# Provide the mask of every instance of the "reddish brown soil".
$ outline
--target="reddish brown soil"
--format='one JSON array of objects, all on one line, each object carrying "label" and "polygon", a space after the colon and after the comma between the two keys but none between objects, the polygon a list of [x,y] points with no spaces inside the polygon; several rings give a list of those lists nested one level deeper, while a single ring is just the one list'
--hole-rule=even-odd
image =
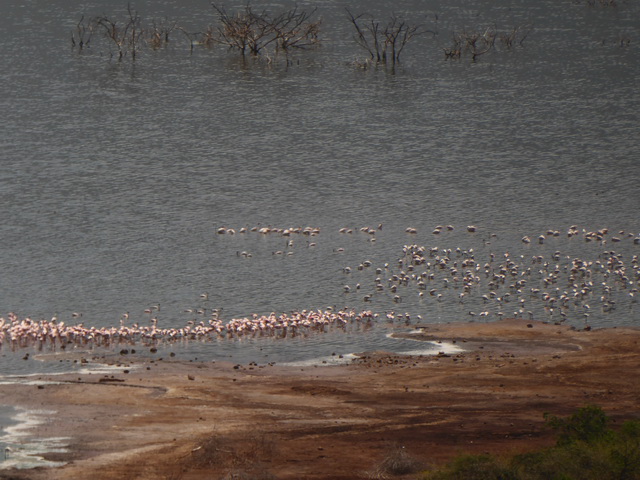
[{"label": "reddish brown soil", "polygon": [[[24,385],[0,386],[3,404],[57,411],[54,418],[33,435],[73,437],[68,453],[52,454],[47,458],[69,462],[64,468],[0,471],[0,478],[31,479],[178,479],[185,480],[230,478],[325,479],[375,478],[385,458],[412,458],[421,469],[437,465],[461,453],[512,453],[552,444],[554,435],[544,425],[543,412],[565,415],[586,404],[599,404],[617,422],[640,415],[640,330],[630,329],[575,331],[565,327],[524,321],[507,320],[496,323],[476,323],[426,326],[425,340],[455,341],[467,351],[461,354],[433,357],[404,357],[377,352],[349,366],[290,368],[266,365],[241,365],[127,359],[131,371],[108,378],[97,374],[51,378],[66,382],[42,386]],[[414,473],[396,478],[417,478]]]}]

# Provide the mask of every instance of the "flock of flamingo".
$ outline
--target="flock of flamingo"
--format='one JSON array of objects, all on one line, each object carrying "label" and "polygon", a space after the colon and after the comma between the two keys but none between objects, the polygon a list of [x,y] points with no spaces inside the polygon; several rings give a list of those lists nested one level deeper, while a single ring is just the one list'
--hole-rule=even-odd
[{"label": "flock of flamingo", "polygon": [[[348,304],[358,300],[370,305],[382,296],[400,305],[408,295],[417,295],[424,308],[428,300],[464,307],[466,302],[481,308],[467,311],[469,316],[484,319],[509,317],[534,319],[534,312],[544,311],[550,321],[563,322],[569,315],[582,317],[586,323],[596,305],[604,312],[615,310],[622,291],[631,306],[636,303],[640,285],[640,269],[638,255],[626,255],[609,249],[601,250],[597,257],[588,259],[564,254],[559,250],[545,257],[534,250],[525,255],[491,253],[484,260],[471,248],[439,248],[411,243],[403,247],[400,256],[389,263],[375,265],[368,259],[353,267],[344,267],[343,272],[349,282],[342,287]],[[206,308],[186,311],[203,315],[176,328],[158,328],[158,317],[152,317],[159,305],[145,310],[149,317],[149,324],[129,323],[129,313],[123,314],[119,326],[97,327],[77,323],[70,326],[54,317],[49,320],[21,318],[13,312],[0,319],[0,346],[23,347],[32,345],[65,348],[67,344],[106,346],[121,343],[147,343],[172,342],[185,339],[238,338],[249,336],[265,336],[284,337],[311,331],[323,332],[334,326],[343,327],[350,324],[371,324],[379,315],[372,310],[330,307],[325,310],[304,310],[278,314],[258,315],[222,321],[220,310],[212,308],[210,318],[205,317]],[[573,225],[566,232],[566,238],[582,238],[586,243],[594,242],[605,248],[625,242],[640,246],[640,236],[622,231],[612,234],[606,229],[588,231]],[[295,235],[316,236],[321,232],[319,227],[245,227],[239,228],[217,227],[217,235],[256,234],[290,237]],[[543,245],[562,235],[559,230],[548,230],[540,235],[521,237],[522,244],[528,249],[537,245]],[[377,227],[341,228],[339,234],[363,233],[372,240],[383,227],[381,223]],[[411,314],[385,311],[386,319],[411,321]],[[432,232],[435,238],[455,229],[452,225],[438,226]],[[416,238],[417,228],[409,227],[404,230],[409,238]],[[479,229],[469,224],[465,231],[472,235]],[[291,247],[294,241],[287,239],[287,245]],[[82,314],[74,314],[77,321]],[[373,278],[366,278],[369,271]]]},{"label": "flock of flamingo", "polygon": [[294,335],[298,332],[311,330],[322,331],[333,326],[342,327],[352,323],[371,322],[377,315],[371,311],[337,310],[308,310],[296,311],[286,314],[253,315],[249,317],[232,319],[226,322],[214,315],[207,321],[190,321],[181,328],[158,328],[156,318],[152,318],[149,325],[126,325],[126,313],[119,327],[87,327],[82,324],[68,325],[54,317],[50,320],[35,320],[28,318],[19,318],[13,311],[5,318],[0,318],[0,345],[8,344],[14,347],[24,347],[33,345],[65,348],[67,344],[104,346],[121,343],[130,343],[141,342],[146,343],[169,342],[184,339],[199,339],[215,337],[231,338],[249,335],[281,336]]},{"label": "flock of flamingo", "polygon": [[[612,235],[608,229],[593,231],[580,230],[575,224],[566,231],[566,239],[581,238],[587,243],[596,243],[604,249],[591,258],[564,254],[560,249],[544,255],[533,246],[551,244],[562,249],[561,232],[551,229],[536,237],[522,236],[522,243],[529,254],[489,253],[484,259],[473,249],[429,247],[415,243],[404,246],[397,262],[372,267],[372,261],[364,261],[356,266],[343,268],[349,283],[342,286],[346,295],[360,294],[363,302],[376,302],[382,295],[400,305],[417,295],[424,307],[431,299],[436,304],[458,305],[462,309],[468,303],[473,309],[466,312],[470,317],[488,320],[501,317],[534,319],[539,313],[544,312],[542,320],[557,322],[583,320],[589,329],[588,320],[597,307],[604,313],[616,311],[619,301],[632,307],[637,301],[640,284],[639,256],[609,249],[613,245],[640,245],[640,236],[622,231]],[[437,226],[433,233],[438,236],[443,230],[453,228]],[[362,273],[368,272],[375,272],[373,282]],[[475,232],[475,227],[468,227],[467,232]]]}]

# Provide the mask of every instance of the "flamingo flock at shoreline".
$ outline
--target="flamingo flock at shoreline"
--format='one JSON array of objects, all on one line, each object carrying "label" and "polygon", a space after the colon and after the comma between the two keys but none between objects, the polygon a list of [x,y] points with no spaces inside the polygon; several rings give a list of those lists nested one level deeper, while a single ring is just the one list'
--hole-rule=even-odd
[{"label": "flamingo flock at shoreline", "polygon": [[[358,301],[368,304],[368,309],[328,307],[324,310],[298,310],[280,314],[254,315],[225,321],[221,319],[221,309],[191,308],[184,311],[203,316],[188,321],[180,327],[159,328],[158,321],[159,304],[143,310],[149,317],[141,323],[130,323],[128,312],[122,315],[120,326],[88,327],[81,323],[82,313],[71,314],[73,326],[55,318],[37,320],[12,313],[0,319],[0,346],[15,348],[30,346],[62,348],[69,344],[106,346],[121,343],[156,343],[195,339],[238,338],[258,336],[288,337],[306,333],[327,331],[331,327],[374,323],[379,314],[370,308],[378,302],[380,315],[409,324],[411,316],[423,320],[408,305],[404,314],[397,314],[388,308],[392,300],[395,309],[417,294],[420,313],[428,313],[442,304],[457,309],[464,309],[464,316],[489,321],[495,318],[526,318],[532,321],[541,312],[544,320],[560,323],[568,319],[588,324],[589,317],[600,309],[604,313],[615,311],[619,301],[633,309],[640,294],[640,262],[638,254],[611,250],[612,246],[640,245],[640,235],[622,231],[611,233],[607,228],[589,232],[574,225],[566,231],[566,238],[573,242],[581,237],[586,244],[597,244],[604,249],[594,256],[593,248],[587,258],[561,252],[565,245],[559,237],[564,236],[557,230],[547,230],[541,233],[522,237],[523,250],[520,254],[482,249],[489,256],[485,258],[472,248],[444,248],[418,243],[419,230],[411,226],[404,231],[413,241],[404,245],[398,257],[379,264],[368,260],[341,269],[347,284],[342,284],[342,295],[352,300],[344,305]],[[290,236],[297,235],[320,236],[318,227],[244,227],[240,228],[218,227],[215,232],[221,236],[254,233],[262,235]],[[368,239],[383,229],[380,223],[377,227],[341,228],[339,234],[365,234]],[[437,226],[431,233],[440,240],[454,229],[453,225]],[[471,225],[462,230],[475,237],[482,228]],[[207,292],[200,295],[202,301],[210,300]],[[550,254],[548,247],[559,249]],[[286,239],[289,247],[294,240]],[[546,251],[537,250],[544,244]],[[483,238],[484,246],[491,243]]]},{"label": "flamingo flock at shoreline", "polygon": [[157,321],[152,320],[149,325],[142,326],[135,324],[128,326],[121,322],[120,327],[86,327],[82,324],[68,325],[54,318],[50,320],[34,320],[30,318],[21,318],[13,312],[0,319],[0,346],[7,344],[13,347],[26,347],[34,345],[54,347],[59,344],[63,349],[67,344],[105,346],[116,343],[129,342],[155,343],[176,341],[184,339],[229,338],[237,338],[247,336],[285,336],[304,331],[322,331],[333,326],[345,326],[349,324],[372,321],[377,315],[370,311],[357,312],[349,309],[335,311],[329,310],[308,310],[296,311],[286,314],[253,315],[249,317],[233,319],[225,322],[216,317],[198,323],[191,321],[179,328],[157,328]]}]

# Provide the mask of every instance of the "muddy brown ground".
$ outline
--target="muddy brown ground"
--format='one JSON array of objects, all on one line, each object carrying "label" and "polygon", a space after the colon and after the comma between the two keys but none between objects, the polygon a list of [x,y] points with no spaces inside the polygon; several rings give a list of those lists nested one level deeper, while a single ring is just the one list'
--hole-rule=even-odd
[{"label": "muddy brown ground", "polygon": [[[567,327],[526,321],[507,320],[488,324],[473,323],[424,326],[424,340],[453,341],[466,352],[432,357],[405,357],[377,351],[348,366],[314,367],[280,367],[276,365],[240,365],[126,358],[129,373],[53,376],[58,385],[0,385],[1,403],[58,412],[33,435],[72,437],[68,452],[48,455],[50,459],[68,461],[66,467],[29,470],[0,470],[1,479],[178,479],[185,480],[230,478],[345,479],[373,478],[382,460],[401,451],[425,468],[441,464],[459,453],[513,453],[553,444],[553,433],[544,425],[544,412],[566,416],[585,404],[599,404],[617,423],[640,416],[640,329],[616,329],[576,331]],[[416,473],[397,478],[419,478]]]}]

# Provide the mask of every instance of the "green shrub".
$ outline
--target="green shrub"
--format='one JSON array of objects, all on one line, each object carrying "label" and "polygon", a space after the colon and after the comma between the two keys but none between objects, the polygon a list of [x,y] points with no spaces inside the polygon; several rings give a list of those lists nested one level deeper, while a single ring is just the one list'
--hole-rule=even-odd
[{"label": "green shrub", "polygon": [[555,446],[537,451],[513,456],[509,459],[501,459],[488,455],[467,455],[459,456],[443,469],[425,474],[424,480],[640,480],[640,421],[626,421],[618,431],[607,428],[610,421],[601,408],[593,405],[587,405],[566,419],[544,414],[548,425],[558,432],[557,442]]},{"label": "green shrub", "polygon": [[515,456],[511,461],[512,468],[516,471],[520,480],[602,480],[618,478],[610,475],[611,469],[610,459],[605,449],[600,447],[605,444],[596,445],[578,442],[569,445],[559,446],[528,454]]},{"label": "green shrub", "polygon": [[611,433],[607,428],[609,420],[605,413],[600,407],[593,405],[588,405],[581,408],[567,419],[564,419],[545,413],[544,417],[548,425],[559,432],[558,440],[557,441],[559,446],[581,441],[589,443],[602,439]]},{"label": "green shrub", "polygon": [[463,455],[456,458],[448,467],[443,470],[427,474],[424,480],[518,480],[510,468],[502,464],[496,457],[489,455]]},{"label": "green shrub", "polygon": [[616,479],[623,480],[631,480],[640,478],[640,421],[627,421],[622,426],[620,430],[616,435],[615,441],[610,444],[610,463]]}]

